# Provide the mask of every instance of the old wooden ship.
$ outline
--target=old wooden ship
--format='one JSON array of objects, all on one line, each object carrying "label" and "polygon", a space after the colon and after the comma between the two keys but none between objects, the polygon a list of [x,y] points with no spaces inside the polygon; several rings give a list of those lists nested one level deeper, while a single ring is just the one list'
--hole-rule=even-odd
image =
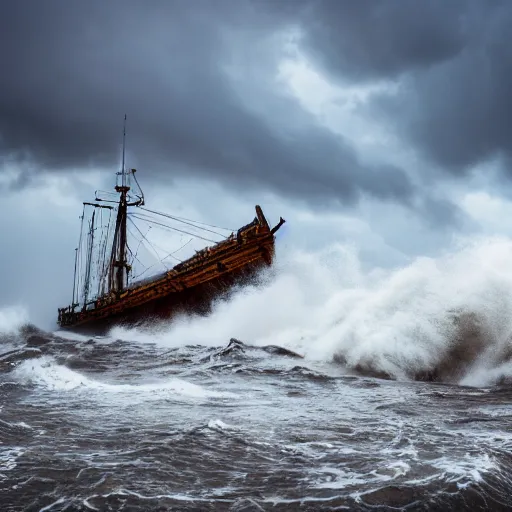
[{"label": "old wooden ship", "polygon": [[[273,265],[275,234],[285,221],[281,218],[276,227],[270,227],[260,206],[255,207],[256,215],[253,221],[215,243],[196,252],[193,256],[165,271],[146,279],[134,279],[131,274],[134,255],[128,244],[127,221],[131,220],[131,209],[148,212],[159,217],[184,223],[189,230],[172,228],[207,241],[214,241],[191,231],[190,227],[201,228],[207,233],[216,233],[211,226],[145,208],[144,195],[135,176],[135,169],[125,170],[125,145],[126,129],[123,134],[122,164],[115,187],[116,201],[99,198],[97,194],[94,202],[84,202],[79,244],[75,252],[75,270],[72,301],[70,305],[58,309],[58,323],[63,329],[99,331],[117,324],[131,324],[153,319],[170,317],[177,312],[206,312],[213,300],[231,289],[234,285],[253,278],[263,267]],[[98,237],[98,219],[104,213],[110,218],[105,231]],[[86,208],[92,213],[86,222]],[[142,239],[144,234],[138,229]]]}]

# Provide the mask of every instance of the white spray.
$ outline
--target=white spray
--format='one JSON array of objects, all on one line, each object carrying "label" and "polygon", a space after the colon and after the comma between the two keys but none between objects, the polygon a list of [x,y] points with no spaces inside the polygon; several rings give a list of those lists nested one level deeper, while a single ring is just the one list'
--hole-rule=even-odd
[{"label": "white spray", "polygon": [[116,338],[155,342],[168,346],[178,346],[186,344],[223,345],[233,336],[252,344],[279,344],[304,353],[310,359],[329,361],[340,355],[349,367],[370,368],[397,378],[408,378],[416,373],[430,370],[449,358],[454,339],[459,335],[459,351],[465,352],[464,343],[454,319],[461,314],[469,315],[478,325],[481,347],[477,357],[460,377],[463,383],[474,385],[493,384],[499,377],[512,375],[512,365],[504,356],[511,345],[512,319],[512,241],[501,238],[475,240],[458,245],[457,250],[437,258],[418,258],[407,267],[390,271],[378,270],[363,272],[354,251],[338,246],[317,254],[298,253],[281,262],[272,276],[264,286],[243,288],[228,301],[217,304],[212,314],[206,317],[181,318],[174,322],[161,325],[150,331],[114,329],[111,334]]}]

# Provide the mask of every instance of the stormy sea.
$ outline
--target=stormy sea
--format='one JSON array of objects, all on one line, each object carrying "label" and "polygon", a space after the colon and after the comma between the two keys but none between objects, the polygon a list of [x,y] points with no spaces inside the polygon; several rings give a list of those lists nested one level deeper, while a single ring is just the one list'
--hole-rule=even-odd
[{"label": "stormy sea", "polygon": [[139,511],[424,510],[512,510],[512,243],[500,239],[468,244],[438,258],[420,258],[398,270],[366,269],[352,251],[339,246],[317,254],[297,253],[262,277],[260,283],[240,288],[214,305],[210,314],[133,327],[116,327],[106,334],[91,335],[41,328],[30,321],[30,315],[21,305],[0,309],[0,510],[69,511]]}]

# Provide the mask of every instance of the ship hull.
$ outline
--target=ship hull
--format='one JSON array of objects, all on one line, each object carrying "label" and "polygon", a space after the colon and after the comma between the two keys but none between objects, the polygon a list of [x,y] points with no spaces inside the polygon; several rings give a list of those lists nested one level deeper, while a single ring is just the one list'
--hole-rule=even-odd
[{"label": "ship hull", "polygon": [[106,334],[112,327],[120,326],[128,328],[138,326],[152,326],[163,321],[176,319],[179,315],[206,315],[211,312],[213,304],[217,301],[227,299],[237,286],[246,286],[256,283],[261,273],[268,265],[262,261],[257,264],[248,265],[241,270],[212,279],[207,282],[201,283],[189,289],[159,297],[137,306],[129,307],[118,313],[109,315],[103,318],[91,318],[84,322],[62,327],[62,329],[85,334],[98,335]]},{"label": "ship hull", "polygon": [[59,324],[62,329],[100,334],[117,325],[130,326],[151,323],[164,319],[170,319],[180,314],[204,314],[209,312],[214,301],[228,295],[234,286],[247,284],[253,281],[263,268],[271,266],[274,258],[274,234],[284,221],[271,230],[260,208],[256,206],[257,216],[252,223],[238,230],[237,234],[212,247],[207,248],[164,274],[148,281],[133,285],[119,294],[101,297],[80,310],[75,311],[68,307],[59,310]]}]

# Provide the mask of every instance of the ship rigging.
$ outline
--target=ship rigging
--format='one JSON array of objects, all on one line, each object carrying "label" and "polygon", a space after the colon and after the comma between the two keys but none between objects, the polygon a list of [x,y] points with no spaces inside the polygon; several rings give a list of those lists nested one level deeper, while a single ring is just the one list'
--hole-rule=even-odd
[{"label": "ship rigging", "polygon": [[[221,227],[158,211],[145,206],[145,198],[134,169],[127,170],[125,164],[126,142],[126,115],[123,126],[122,161],[115,188],[117,199],[112,198],[113,192],[96,191],[94,202],[84,202],[78,246],[75,250],[73,289],[71,305],[58,310],[58,323],[65,328],[102,323],[129,322],[155,316],[171,316],[172,312],[185,305],[186,309],[213,297],[242,279],[248,278],[264,265],[271,265],[274,254],[274,235],[285,221],[281,218],[278,224],[271,230],[260,207],[256,205],[256,216],[251,223],[237,230]],[[148,233],[154,228],[161,232],[179,234],[182,238],[179,249],[169,250],[149,239]],[[195,252],[192,257],[182,260],[176,255],[186,248],[190,249],[194,240],[214,244]],[[160,274],[148,275],[150,271],[160,269]],[[171,268],[170,259],[179,262]],[[184,236],[189,239],[183,243]]]}]

